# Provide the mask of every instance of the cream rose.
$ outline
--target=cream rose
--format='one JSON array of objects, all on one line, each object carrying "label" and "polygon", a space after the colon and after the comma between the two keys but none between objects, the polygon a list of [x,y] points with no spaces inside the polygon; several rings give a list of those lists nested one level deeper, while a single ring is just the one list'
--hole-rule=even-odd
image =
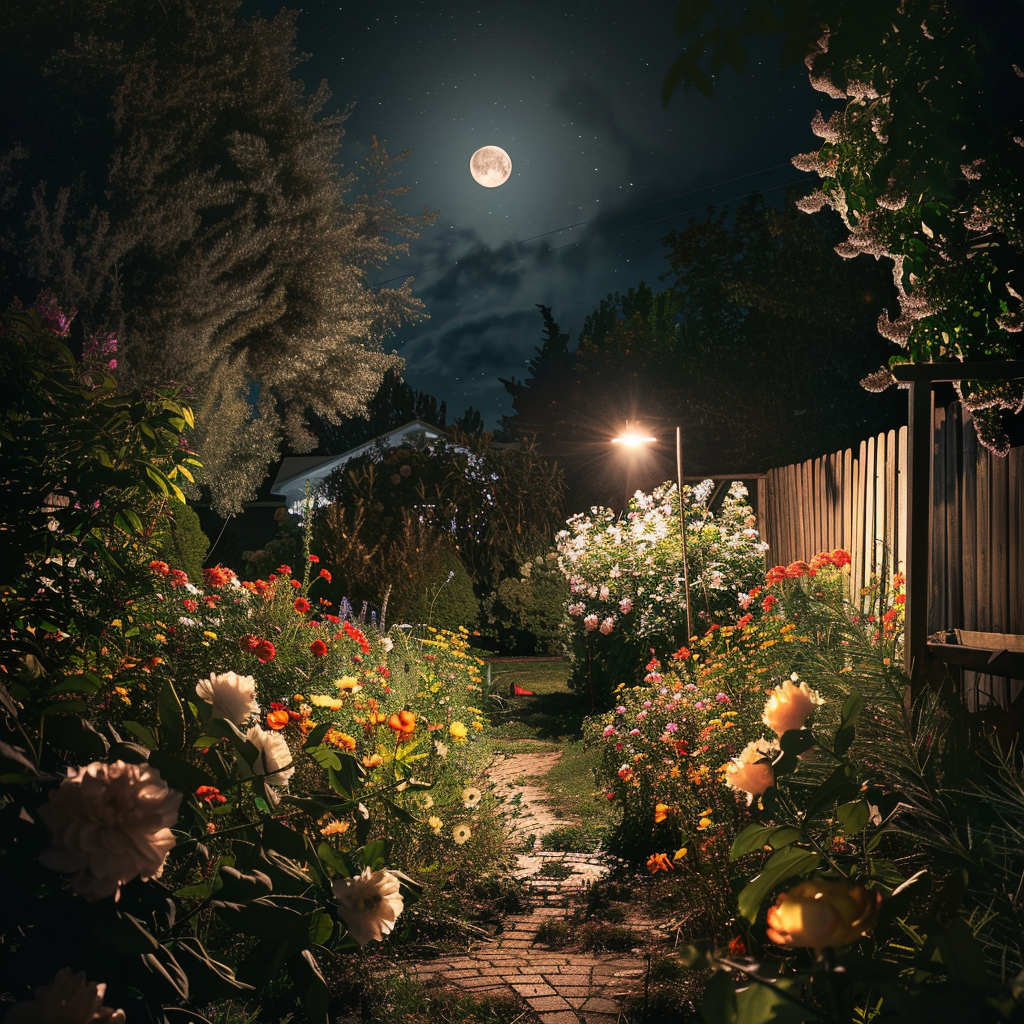
[{"label": "cream rose", "polygon": [[796,683],[796,674],[792,678],[772,690],[765,705],[762,718],[763,723],[780,737],[787,731],[802,728],[810,714],[824,702],[815,691],[810,690],[806,682]]},{"label": "cream rose", "polygon": [[212,705],[211,717],[229,721],[237,725],[243,725],[250,716],[259,712],[259,707],[255,697],[255,682],[252,676],[239,676],[232,671],[221,674],[211,673],[209,679],[200,679],[196,686],[196,694],[203,700]]},{"label": "cream rose", "polygon": [[751,804],[755,796],[760,796],[769,788],[774,785],[773,757],[779,753],[778,743],[760,739],[748,744],[738,756],[732,759],[726,766],[725,782],[732,788],[745,793],[747,797],[747,806]]},{"label": "cream rose", "polygon": [[365,867],[359,876],[335,880],[332,887],[337,902],[338,912],[351,936],[362,946],[373,940],[379,941],[392,932],[398,917],[404,909],[404,900],[400,893],[398,879],[386,870],[371,871],[370,867]]},{"label": "cream rose", "polygon": [[49,796],[49,802],[38,810],[53,836],[55,846],[40,853],[41,863],[54,870],[72,874],[71,887],[90,902],[110,896],[119,897],[120,886],[138,876],[144,881],[160,875],[167,854],[176,843],[170,827],[177,821],[182,794],[170,789],[156,768],[117,761],[110,765],[98,762],[68,770],[68,776]]},{"label": "cream rose", "polygon": [[55,976],[50,985],[37,987],[34,999],[20,1002],[11,1007],[4,1019],[4,1024],[124,1024],[126,1018],[123,1010],[111,1008],[103,1005],[106,987],[104,983],[91,983],[87,981],[85,973],[74,973],[67,967],[63,967]]},{"label": "cream rose", "polygon": [[254,769],[257,774],[265,777],[265,781],[271,785],[282,787],[286,786],[295,771],[292,761],[292,754],[285,739],[279,732],[264,730],[260,725],[255,725],[246,732],[246,739],[255,746],[259,754]]},{"label": "cream rose", "polygon": [[775,944],[791,947],[807,947],[817,949],[847,945],[868,933],[877,921],[882,899],[880,893],[843,882],[808,880],[779,895],[775,904],[767,912],[768,936]]}]

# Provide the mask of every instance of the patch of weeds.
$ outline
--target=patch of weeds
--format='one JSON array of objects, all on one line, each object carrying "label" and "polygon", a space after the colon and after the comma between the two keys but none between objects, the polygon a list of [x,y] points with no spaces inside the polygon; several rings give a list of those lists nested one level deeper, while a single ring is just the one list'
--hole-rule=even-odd
[{"label": "patch of weeds", "polygon": [[545,850],[555,850],[576,853],[593,853],[599,849],[604,834],[603,830],[595,829],[593,825],[569,824],[557,828],[541,837],[541,848]]},{"label": "patch of weeds", "polygon": [[611,906],[600,907],[592,911],[591,915],[594,919],[611,923],[621,923],[625,921],[626,917],[625,911],[621,907]]},{"label": "patch of weeds", "polygon": [[622,1009],[621,1024],[699,1024],[702,1018],[699,1008],[703,1000],[704,988],[712,973],[706,969],[690,969],[674,958],[662,957],[652,961],[644,994],[638,993],[626,997]]},{"label": "patch of weeds", "polygon": [[627,952],[643,944],[643,936],[631,928],[620,925],[591,921],[580,926],[576,932],[579,949],[584,952],[597,952],[602,951]]},{"label": "patch of weeds", "polygon": [[476,997],[462,990],[437,985],[425,984],[400,975],[391,975],[374,981],[362,994],[362,1015],[364,1024],[526,1024],[537,1021],[523,1000],[519,996],[503,995]]},{"label": "patch of weeds", "polygon": [[550,878],[560,880],[568,878],[573,872],[571,866],[563,861],[556,861],[552,860],[543,864],[538,872],[539,877]]},{"label": "patch of weeds", "polygon": [[571,935],[569,923],[561,920],[546,920],[538,930],[535,941],[554,949],[563,948],[570,944]]}]

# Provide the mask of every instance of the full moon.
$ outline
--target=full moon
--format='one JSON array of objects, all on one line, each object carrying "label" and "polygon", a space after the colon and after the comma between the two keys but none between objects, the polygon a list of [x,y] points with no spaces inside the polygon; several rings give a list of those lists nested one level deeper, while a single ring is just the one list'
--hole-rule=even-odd
[{"label": "full moon", "polygon": [[470,168],[472,176],[480,185],[491,188],[502,185],[510,175],[512,167],[511,159],[502,148],[495,146],[486,146],[477,150],[472,156],[470,162]]}]

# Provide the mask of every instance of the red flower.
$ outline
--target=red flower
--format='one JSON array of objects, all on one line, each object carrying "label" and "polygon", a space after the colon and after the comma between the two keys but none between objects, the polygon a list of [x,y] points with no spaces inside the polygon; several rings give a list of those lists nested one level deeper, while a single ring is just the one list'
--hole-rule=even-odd
[{"label": "red flower", "polygon": [[294,608],[297,613],[304,614],[310,610],[310,604],[308,600],[303,597],[298,597],[294,602]]},{"label": "red flower", "polygon": [[320,639],[315,639],[310,645],[310,650],[315,657],[323,657],[327,655],[328,651],[326,643]]},{"label": "red flower", "polygon": [[169,581],[172,587],[176,587],[183,586],[189,583],[189,579],[187,573],[180,569],[171,569],[169,573]]},{"label": "red flower", "polygon": [[831,557],[832,564],[836,567],[841,568],[852,563],[852,559],[849,552],[841,548],[837,548],[833,550]]},{"label": "red flower", "polygon": [[319,562],[318,556],[312,554],[308,556],[308,562],[315,564]]},{"label": "red flower", "polygon": [[331,583],[332,579],[332,575],[326,568],[322,568],[319,572],[319,576],[325,579],[327,583]]},{"label": "red flower", "polygon": [[216,594],[206,595],[204,599],[205,604],[210,608],[215,608],[221,596]]},{"label": "red flower", "polygon": [[739,619],[736,624],[738,628],[742,628],[748,625],[752,621],[753,617],[752,613],[747,613]]},{"label": "red flower", "polygon": [[765,612],[770,612],[773,606],[778,603],[778,599],[773,595],[767,595],[762,602],[762,607]]},{"label": "red flower", "polygon": [[337,624],[341,621],[339,616],[331,614],[325,614],[324,617],[326,620],[334,624]]},{"label": "red flower", "polygon": [[195,790],[196,797],[201,801],[205,802],[211,807],[215,804],[222,804],[226,803],[227,798],[221,794],[218,788],[214,786],[202,785]]},{"label": "red flower", "polygon": [[245,634],[239,639],[240,646],[245,650],[254,653],[258,650],[261,642],[257,637],[251,634]]},{"label": "red flower", "polygon": [[368,654],[370,650],[369,644],[365,636],[361,631],[346,620],[343,626],[344,630],[348,637],[359,645],[364,654]]},{"label": "red flower", "polygon": [[170,569],[167,563],[159,560],[154,560],[150,562],[148,567],[154,572],[165,576],[169,574]]},{"label": "red flower", "polygon": [[289,723],[291,719],[289,712],[283,709],[272,710],[267,714],[266,719],[268,727],[273,730],[280,730],[285,728]]},{"label": "red flower", "polygon": [[258,658],[262,663],[266,663],[272,660],[276,657],[276,649],[273,643],[268,640],[260,640],[258,644],[255,652]]},{"label": "red flower", "polygon": [[788,578],[799,578],[806,574],[810,568],[807,562],[801,561],[795,561],[785,568],[785,576]]},{"label": "red flower", "polygon": [[292,571],[290,566],[282,564],[275,570],[278,575],[285,576],[290,576]]},{"label": "red flower", "polygon": [[190,612],[195,612],[198,607],[197,601],[191,598],[187,598],[183,600],[184,607]]},{"label": "red flower", "polygon": [[786,578],[786,567],[778,565],[768,570],[766,577],[766,586],[772,586]]},{"label": "red flower", "polygon": [[415,715],[411,712],[403,709],[402,711],[389,717],[387,724],[397,735],[408,735],[414,732],[416,727],[416,720]]},{"label": "red flower", "polygon": [[300,589],[302,585],[300,581],[295,579],[290,579],[289,582],[292,587],[296,589]]},{"label": "red flower", "polygon": [[223,587],[232,581],[237,578],[234,572],[229,568],[218,565],[218,566],[203,570],[204,585],[208,587]]},{"label": "red flower", "polygon": [[672,658],[675,660],[687,660],[691,655],[690,651],[687,647],[683,646],[673,653]]}]

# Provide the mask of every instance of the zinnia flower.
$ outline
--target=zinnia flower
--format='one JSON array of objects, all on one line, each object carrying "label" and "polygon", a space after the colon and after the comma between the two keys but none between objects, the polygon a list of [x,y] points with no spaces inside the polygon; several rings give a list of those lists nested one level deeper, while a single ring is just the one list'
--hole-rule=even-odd
[{"label": "zinnia flower", "polygon": [[727,763],[724,781],[732,788],[746,793],[748,807],[756,796],[760,796],[769,788],[774,785],[774,774],[772,764],[772,755],[779,750],[777,743],[759,739],[748,744],[739,755]]},{"label": "zinnia flower", "polygon": [[793,677],[771,691],[764,708],[762,719],[765,725],[781,737],[787,731],[802,728],[815,707],[825,703],[815,691],[810,690],[806,682],[795,685],[797,676],[794,672]]},{"label": "zinnia flower", "polygon": [[877,921],[882,899],[880,893],[843,882],[832,882],[815,879],[802,882],[786,892],[780,893],[775,904],[767,912],[768,936],[776,944],[792,947],[824,948],[842,946],[853,942],[867,933]]},{"label": "zinnia flower", "polygon": [[310,643],[310,650],[314,657],[325,657],[329,651],[326,644],[322,639],[316,639]]},{"label": "zinnia flower", "polygon": [[212,673],[208,679],[200,679],[196,686],[196,694],[203,700],[212,705],[211,717],[227,720],[237,725],[243,725],[251,715],[259,712],[259,707],[255,697],[255,682],[252,676],[239,676],[232,671],[220,674]]},{"label": "zinnia flower", "polygon": [[280,733],[267,731],[258,725],[254,725],[246,733],[246,740],[252,743],[259,753],[253,768],[254,772],[262,777],[265,783],[277,787],[286,787],[296,768],[291,765],[292,757],[288,743]]},{"label": "zinnia flower", "polygon": [[452,831],[452,836],[453,840],[456,844],[461,845],[468,841],[471,836],[471,830],[468,825],[463,823],[454,827]]},{"label": "zinnia flower", "polygon": [[296,612],[300,614],[304,614],[308,612],[310,608],[310,603],[305,597],[297,597],[293,606]]},{"label": "zinnia flower", "polygon": [[41,986],[36,989],[34,999],[18,1003],[11,1007],[4,1019],[4,1024],[124,1024],[126,1018],[123,1010],[111,1008],[103,1005],[106,987],[105,983],[89,983],[84,972],[74,973],[67,966],[58,971],[50,985]]},{"label": "zinnia flower", "polygon": [[110,765],[97,762],[68,771],[67,777],[49,795],[49,801],[37,811],[53,836],[54,846],[40,853],[40,862],[53,870],[72,874],[71,887],[89,902],[120,894],[120,886],[139,876],[144,881],[160,875],[166,856],[176,843],[170,827],[177,821],[182,794],[170,789],[156,768],[117,761]]},{"label": "zinnia flower", "polygon": [[229,568],[218,565],[212,568],[204,569],[203,574],[204,585],[209,588],[217,588],[225,586],[233,580],[237,578],[234,572]]},{"label": "zinnia flower", "polygon": [[475,808],[481,801],[482,795],[480,790],[472,787],[468,787],[462,791],[461,797],[465,808]]},{"label": "zinnia flower", "polygon": [[392,714],[388,719],[387,726],[400,736],[406,736],[411,734],[415,731],[416,725],[416,719],[414,713],[406,710],[403,710],[396,714]]},{"label": "zinnia flower", "polygon": [[337,903],[338,913],[351,936],[361,947],[373,940],[380,941],[393,931],[398,917],[405,907],[398,879],[385,869],[372,871],[365,866],[359,876],[335,880],[332,887]]},{"label": "zinnia flower", "polygon": [[276,648],[272,642],[264,639],[258,641],[254,652],[261,663],[266,663],[272,660],[276,657]]}]

